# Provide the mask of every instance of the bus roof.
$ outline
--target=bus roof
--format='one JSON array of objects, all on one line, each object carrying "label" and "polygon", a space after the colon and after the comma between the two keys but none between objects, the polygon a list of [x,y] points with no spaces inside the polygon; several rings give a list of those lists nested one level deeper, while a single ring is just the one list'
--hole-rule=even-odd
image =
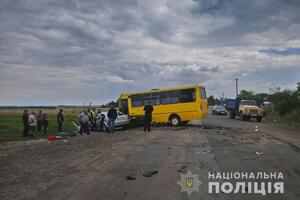
[{"label": "bus roof", "polygon": [[121,97],[124,96],[122,97],[127,97],[131,95],[138,94],[149,93],[163,91],[177,90],[184,89],[199,87],[204,87],[203,85],[195,84],[194,85],[184,86],[169,88],[165,88],[155,89],[140,91],[133,92],[121,93]]}]

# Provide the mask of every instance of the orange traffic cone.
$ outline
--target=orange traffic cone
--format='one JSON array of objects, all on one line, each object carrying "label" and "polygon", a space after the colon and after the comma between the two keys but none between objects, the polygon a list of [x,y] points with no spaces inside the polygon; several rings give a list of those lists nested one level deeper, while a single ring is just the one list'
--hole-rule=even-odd
[{"label": "orange traffic cone", "polygon": [[260,131],[259,126],[256,126],[255,129],[254,133],[255,132],[256,133],[260,133]]}]

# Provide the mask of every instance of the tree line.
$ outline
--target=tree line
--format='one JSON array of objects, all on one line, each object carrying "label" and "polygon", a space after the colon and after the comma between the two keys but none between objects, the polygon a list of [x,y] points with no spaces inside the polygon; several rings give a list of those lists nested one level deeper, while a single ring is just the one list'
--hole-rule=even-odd
[{"label": "tree line", "polygon": [[[256,100],[259,106],[263,106],[264,102],[269,102],[270,104],[270,108],[266,110],[269,112],[277,112],[281,118],[288,114],[293,112],[297,112],[300,116],[300,82],[299,82],[294,90],[283,90],[282,91],[280,87],[274,88],[269,88],[270,92],[268,93],[257,93],[253,91],[241,90],[239,94],[239,98],[242,99],[247,99]],[[208,97],[208,104],[210,105],[221,104],[221,100],[219,99],[215,99],[212,95]],[[225,98],[222,103],[226,103],[227,99]]]}]

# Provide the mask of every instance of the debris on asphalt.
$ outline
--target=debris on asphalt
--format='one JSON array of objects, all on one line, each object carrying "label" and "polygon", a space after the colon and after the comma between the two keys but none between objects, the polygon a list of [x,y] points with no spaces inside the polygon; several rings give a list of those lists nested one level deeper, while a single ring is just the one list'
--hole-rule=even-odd
[{"label": "debris on asphalt", "polygon": [[181,165],[179,169],[176,171],[181,172],[186,172],[186,170],[187,166],[185,165]]},{"label": "debris on asphalt", "polygon": [[217,131],[216,133],[220,135],[227,135],[227,134],[223,132]]},{"label": "debris on asphalt", "polygon": [[72,132],[76,134],[80,132],[80,126],[78,125],[73,121],[72,123],[75,129],[75,130]]},{"label": "debris on asphalt", "polygon": [[158,170],[148,170],[150,171],[145,171],[143,174],[144,177],[150,177],[158,173]]},{"label": "debris on asphalt", "polygon": [[244,157],[246,158],[241,158],[241,160],[255,160],[257,158],[253,157]]},{"label": "debris on asphalt", "polygon": [[126,178],[126,180],[136,180],[136,177],[133,175],[128,175]]},{"label": "debris on asphalt", "polygon": [[212,126],[204,125],[201,127],[204,129],[213,129],[213,127]]},{"label": "debris on asphalt", "polygon": [[260,155],[264,153],[262,152],[256,152],[256,155]]},{"label": "debris on asphalt", "polygon": [[56,140],[60,139],[60,136],[53,135],[49,135],[47,139],[48,139],[48,142],[52,141],[56,141]]},{"label": "debris on asphalt", "polygon": [[170,129],[175,130],[185,130],[187,128],[185,127],[173,127]]},{"label": "debris on asphalt", "polygon": [[204,151],[201,153],[209,154],[207,153],[212,153],[212,150],[208,150],[210,151]]},{"label": "debris on asphalt", "polygon": [[168,147],[168,149],[171,149],[171,147]]},{"label": "debris on asphalt", "polygon": [[61,132],[57,134],[57,136],[66,137],[72,137],[77,135],[75,133],[67,132]]}]

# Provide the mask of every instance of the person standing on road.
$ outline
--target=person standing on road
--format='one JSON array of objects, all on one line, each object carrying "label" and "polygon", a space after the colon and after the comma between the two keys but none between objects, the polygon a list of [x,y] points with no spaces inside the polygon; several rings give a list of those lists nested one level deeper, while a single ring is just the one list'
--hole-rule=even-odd
[{"label": "person standing on road", "polygon": [[37,124],[37,131],[41,131],[43,120],[43,115],[42,110],[39,110],[39,111],[36,116]]},{"label": "person standing on road", "polygon": [[47,133],[49,123],[48,118],[48,117],[47,113],[43,113],[43,119],[42,123],[43,127],[43,132],[45,136]]},{"label": "person standing on road", "polygon": [[36,128],[37,122],[35,115],[35,112],[33,112],[29,115],[28,119],[29,127],[29,135],[32,137],[34,137],[34,133]]},{"label": "person standing on road", "polygon": [[29,120],[28,111],[26,110],[24,110],[23,116],[22,114],[24,128],[23,133],[23,137],[27,137],[29,133]]},{"label": "person standing on road", "polygon": [[80,127],[80,135],[82,135],[83,131],[85,134],[86,132],[88,136],[90,134],[89,131],[89,117],[87,111],[84,111],[80,113],[79,117],[79,121],[81,126]]},{"label": "person standing on road", "polygon": [[60,109],[58,114],[57,115],[58,130],[60,133],[62,131],[62,127],[64,120],[63,109]]},{"label": "person standing on road", "polygon": [[114,132],[115,130],[115,121],[117,117],[118,113],[117,115],[117,110],[115,109],[113,105],[111,105],[111,107],[108,112],[107,114],[108,120],[108,128],[109,132]]},{"label": "person standing on road", "polygon": [[144,133],[147,129],[148,131],[149,132],[150,132],[150,128],[152,120],[152,118],[153,106],[152,106],[150,101],[148,101],[144,107],[145,114],[144,117]]}]

